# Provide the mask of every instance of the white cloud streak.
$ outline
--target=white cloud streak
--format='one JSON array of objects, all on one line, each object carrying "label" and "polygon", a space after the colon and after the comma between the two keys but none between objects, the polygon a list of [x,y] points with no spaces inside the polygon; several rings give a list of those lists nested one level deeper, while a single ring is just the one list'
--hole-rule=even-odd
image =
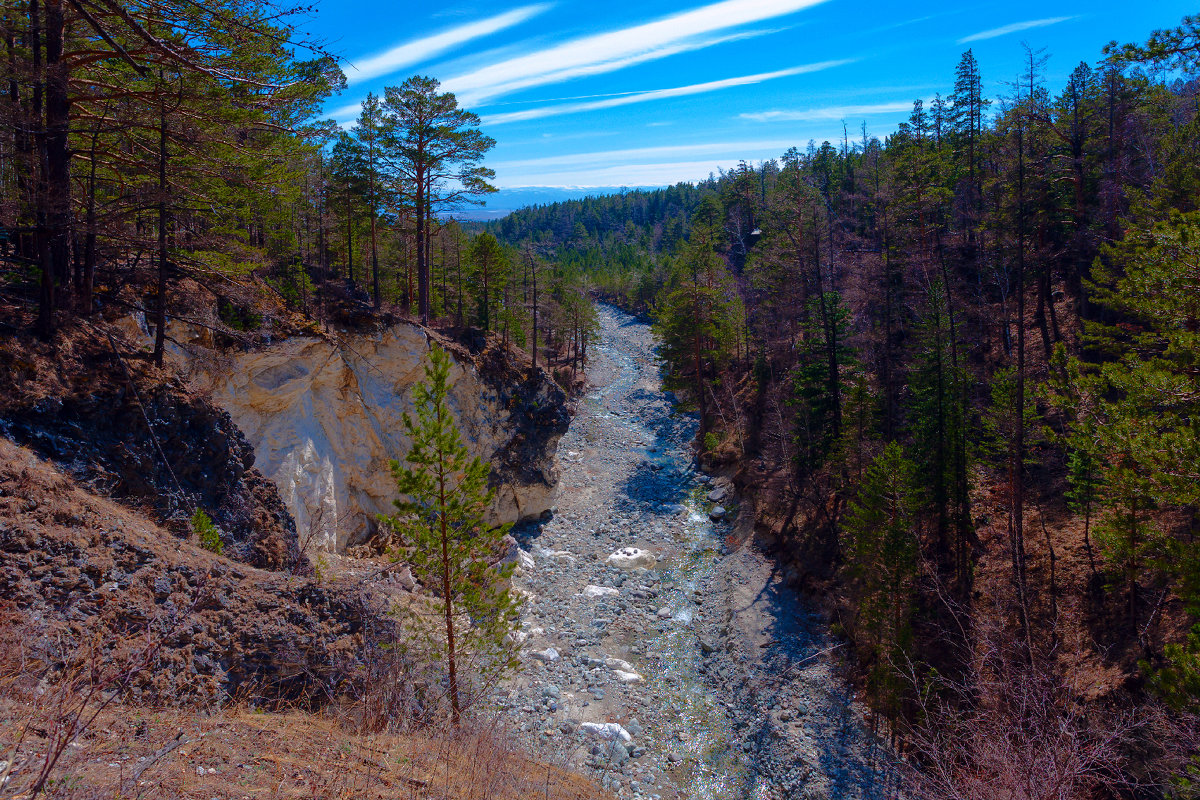
[{"label": "white cloud streak", "polygon": [[501,14],[455,27],[422,39],[404,43],[378,54],[353,61],[348,65],[347,83],[355,83],[389,74],[411,65],[420,63],[466,42],[496,33],[519,24],[549,9],[551,4],[536,4],[526,6]]},{"label": "white cloud streak", "polygon": [[912,101],[862,105],[853,105],[802,110],[775,110],[740,114],[738,118],[758,122],[801,121],[831,121],[912,110]]},{"label": "white cloud streak", "polygon": [[[475,105],[491,98],[533,86],[557,83],[573,78],[610,72],[636,64],[728,41],[730,37],[711,37],[714,33],[790,14],[817,5],[826,0],[724,0],[716,3],[624,29],[581,37],[528,54],[501,61],[444,81],[445,88],[457,94],[465,105]],[[759,35],[763,32],[741,35]]]},{"label": "white cloud streak", "polygon": [[[673,145],[610,150],[498,162],[490,165],[499,173],[526,172],[564,167],[591,167],[603,165],[618,165],[639,159],[661,159],[665,157],[694,157],[706,155],[721,156],[733,156],[735,161],[744,157],[767,154],[780,154],[796,143],[792,140],[770,140],[711,142],[689,145]],[[619,180],[615,185],[622,185]]]},{"label": "white cloud streak", "polygon": [[1063,16],[1036,20],[1032,20],[1015,23],[1005,26],[980,32],[958,39],[956,43],[961,44],[990,39],[1035,28],[1048,26],[1071,20],[1074,16]]},{"label": "white cloud streak", "polygon": [[685,86],[640,92],[631,95],[614,97],[590,102],[546,106],[527,110],[490,115],[483,118],[482,123],[493,126],[508,123],[617,107],[632,104],[711,92],[733,87],[756,84],[785,77],[824,70],[847,63],[847,59],[800,66],[782,70],[730,78]]}]

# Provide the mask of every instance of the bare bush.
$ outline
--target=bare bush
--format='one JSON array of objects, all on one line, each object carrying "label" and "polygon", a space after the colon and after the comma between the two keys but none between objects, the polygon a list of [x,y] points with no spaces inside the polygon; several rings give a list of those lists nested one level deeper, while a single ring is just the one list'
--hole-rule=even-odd
[{"label": "bare bush", "polygon": [[965,674],[954,681],[937,674],[923,674],[910,663],[902,669],[912,688],[916,711],[904,737],[909,755],[909,780],[913,796],[925,800],[1087,800],[1098,797],[1126,796],[1138,790],[1162,789],[1162,779],[1141,768],[1136,752],[1149,733],[1154,716],[1144,708],[1102,708],[1077,697],[1050,661],[1030,660],[1027,649],[1003,630],[977,631],[976,646]]}]

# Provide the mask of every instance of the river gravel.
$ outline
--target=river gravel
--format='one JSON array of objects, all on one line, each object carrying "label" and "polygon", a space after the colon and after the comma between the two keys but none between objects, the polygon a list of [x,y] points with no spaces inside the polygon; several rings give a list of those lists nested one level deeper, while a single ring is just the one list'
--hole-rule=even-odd
[{"label": "river gravel", "polygon": [[609,307],[600,307],[601,332],[589,368],[590,389],[559,448],[561,479],[556,509],[550,520],[513,529],[521,549],[514,585],[526,596],[520,634],[522,667],[501,689],[496,699],[516,734],[542,755],[590,773],[619,797],[674,798],[884,798],[895,794],[885,751],[863,727],[861,709],[838,674],[837,645],[799,596],[788,587],[775,564],[751,543],[727,549],[737,502],[726,482],[697,472],[690,446],[697,425],[693,416],[675,413],[670,396],[661,389],[654,339],[648,325]]}]

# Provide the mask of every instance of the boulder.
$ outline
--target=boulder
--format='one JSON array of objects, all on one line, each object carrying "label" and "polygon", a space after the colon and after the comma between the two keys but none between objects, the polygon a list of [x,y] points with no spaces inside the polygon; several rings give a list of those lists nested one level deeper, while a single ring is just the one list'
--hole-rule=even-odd
[{"label": "boulder", "polygon": [[653,568],[656,563],[656,556],[648,551],[632,547],[623,547],[608,556],[605,562],[621,569],[630,570],[641,568]]}]

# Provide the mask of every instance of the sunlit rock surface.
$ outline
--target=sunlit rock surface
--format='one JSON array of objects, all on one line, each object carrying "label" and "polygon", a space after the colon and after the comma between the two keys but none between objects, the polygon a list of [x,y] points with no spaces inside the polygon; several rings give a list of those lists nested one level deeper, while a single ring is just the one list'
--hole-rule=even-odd
[{"label": "sunlit rock surface", "polygon": [[[412,388],[423,379],[431,340],[425,328],[402,322],[377,333],[347,334],[331,338],[295,337],[249,352],[225,354],[213,360],[192,358],[199,382],[210,385],[214,401],[226,409],[254,447],[257,466],[276,484],[295,519],[302,546],[337,551],[366,540],[376,525],[376,514],[389,512],[396,495],[387,460],[404,456],[412,443],[403,433],[402,416],[406,411],[415,417]],[[468,450],[492,464],[496,498],[490,515],[494,523],[538,517],[552,506],[557,478],[554,465],[555,450],[568,422],[564,393],[541,371],[532,380],[505,364],[496,347],[481,354],[453,344],[450,403]]]}]

